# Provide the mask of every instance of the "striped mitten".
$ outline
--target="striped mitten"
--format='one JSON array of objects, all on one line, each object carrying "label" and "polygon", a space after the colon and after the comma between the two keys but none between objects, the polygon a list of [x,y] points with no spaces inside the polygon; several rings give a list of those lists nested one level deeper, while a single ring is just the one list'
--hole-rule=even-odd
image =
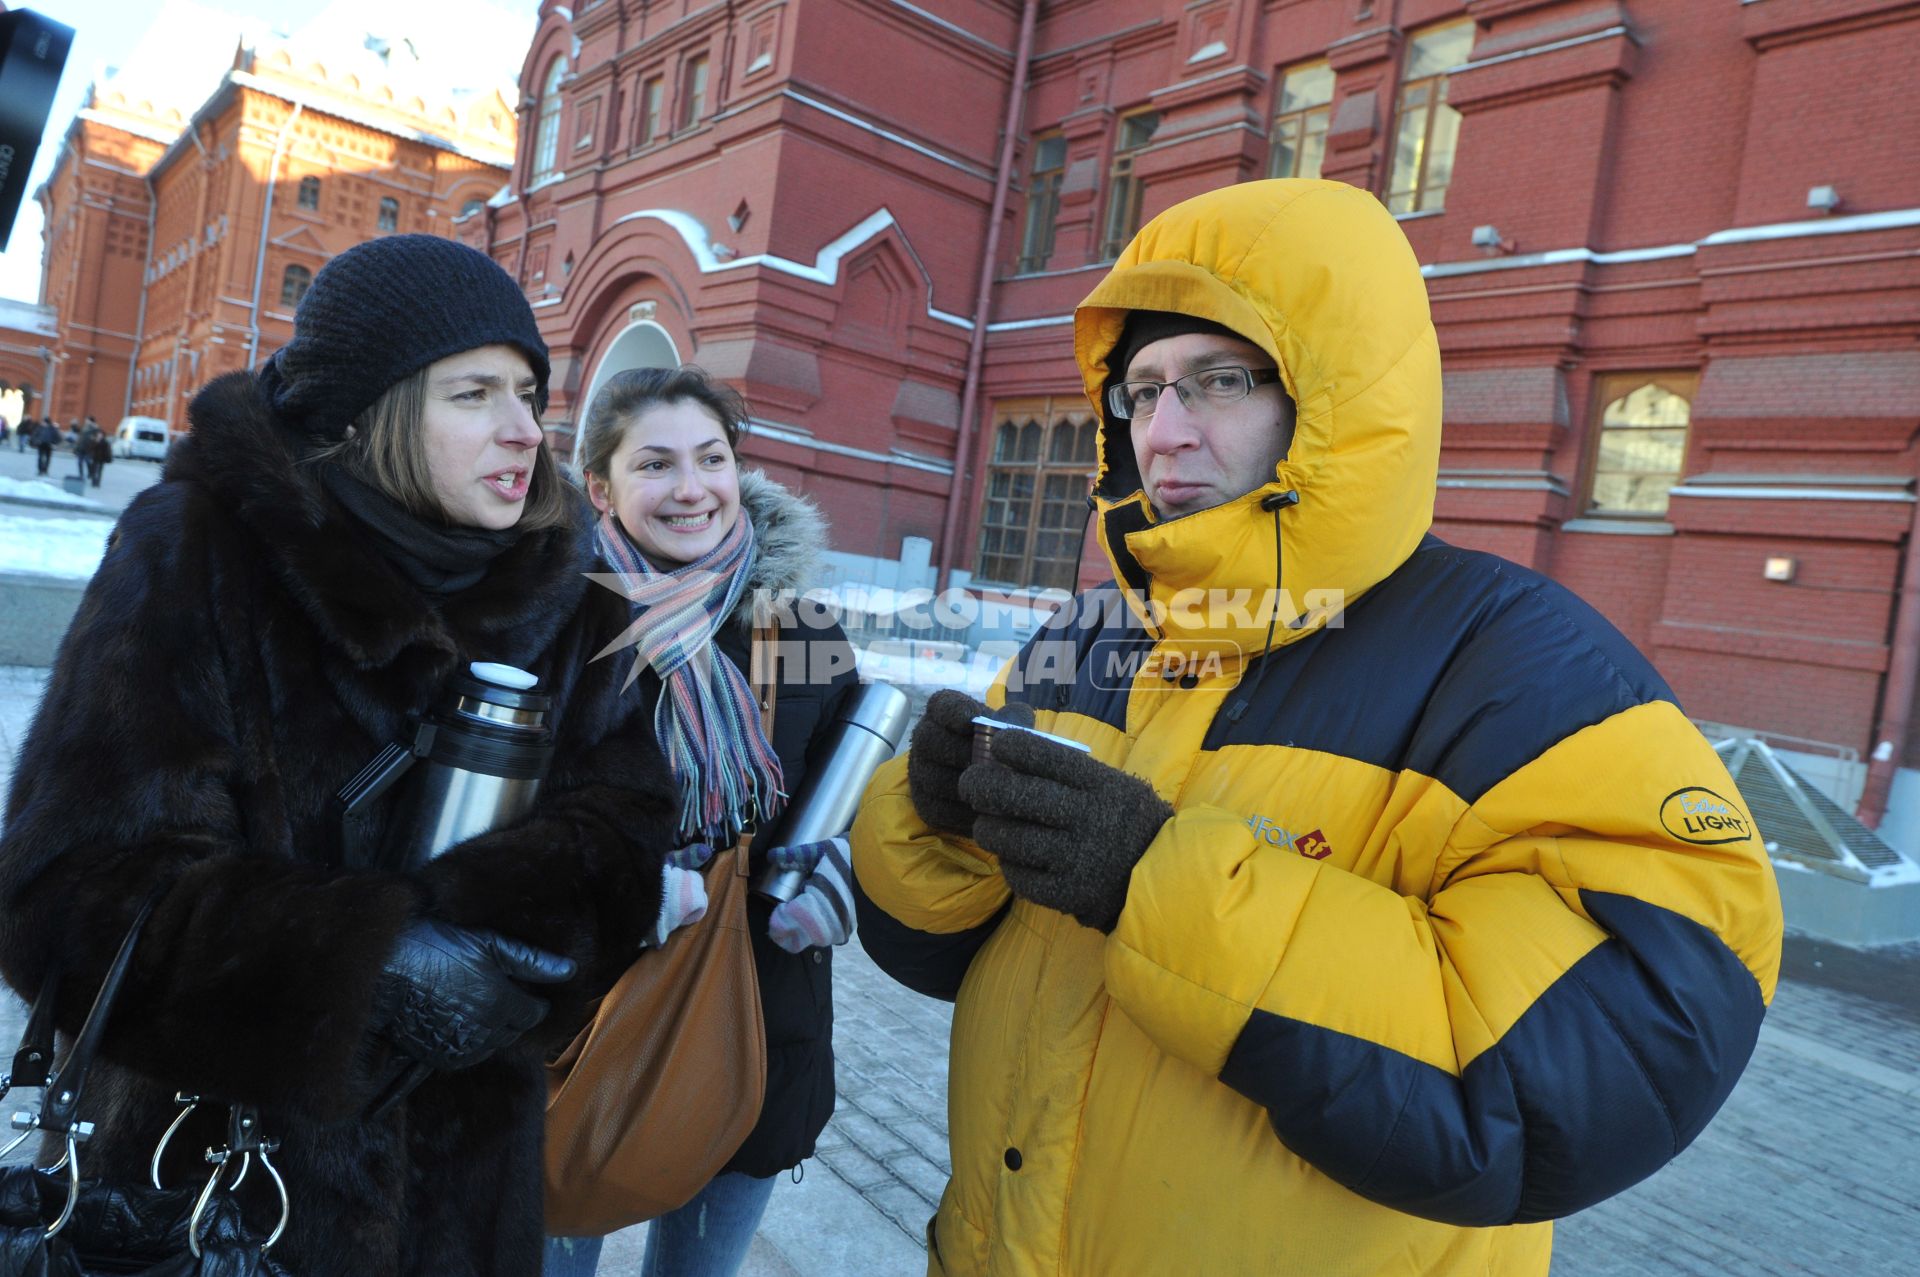
[{"label": "striped mitten", "polygon": [[662,907],[652,940],[654,947],[662,947],[674,930],[698,921],[705,915],[709,904],[703,877],[697,870],[684,869],[668,864],[663,866]]},{"label": "striped mitten", "polygon": [[791,900],[778,905],[769,916],[769,937],[784,950],[797,954],[814,947],[836,946],[845,943],[854,932],[852,877],[847,839],[840,837],[798,846],[775,848],[767,854],[770,863],[782,869],[809,873],[802,890]]}]

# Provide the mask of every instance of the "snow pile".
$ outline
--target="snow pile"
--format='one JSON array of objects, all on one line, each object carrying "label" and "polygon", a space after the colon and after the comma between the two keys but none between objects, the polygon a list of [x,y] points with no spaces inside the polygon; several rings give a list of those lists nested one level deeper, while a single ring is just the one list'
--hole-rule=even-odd
[{"label": "snow pile", "polygon": [[41,480],[19,480],[0,474],[0,500],[22,499],[76,506],[85,509],[105,509],[100,504],[83,497],[66,492],[63,488]]},{"label": "snow pile", "polygon": [[88,579],[97,570],[113,525],[100,519],[38,518],[0,513],[0,571],[69,578]]},{"label": "snow pile", "polygon": [[955,660],[921,651],[876,650],[871,648],[856,648],[857,669],[866,681],[883,681],[899,686],[920,688],[926,690],[955,689],[983,700],[1003,661],[975,656],[972,660]]}]

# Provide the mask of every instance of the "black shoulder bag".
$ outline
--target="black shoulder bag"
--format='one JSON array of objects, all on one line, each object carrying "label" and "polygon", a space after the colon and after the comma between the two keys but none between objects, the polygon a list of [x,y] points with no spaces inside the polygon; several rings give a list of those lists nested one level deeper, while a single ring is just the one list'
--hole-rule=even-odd
[{"label": "black shoulder bag", "polygon": [[[155,903],[151,898],[141,908],[120,947],[66,1060],[54,1070],[54,1002],[61,976],[51,970],[36,1000],[10,1073],[0,1080],[0,1097],[19,1087],[44,1088],[39,1110],[14,1113],[11,1125],[22,1133],[0,1152],[2,1158],[38,1131],[64,1146],[62,1157],[47,1169],[19,1166],[0,1169],[0,1277],[290,1277],[267,1253],[285,1230],[289,1207],[285,1185],[270,1159],[279,1142],[261,1136],[257,1111],[247,1105],[232,1105],[226,1146],[206,1151],[213,1172],[202,1187],[161,1188],[159,1163],[169,1141],[198,1103],[197,1097],[177,1096],[183,1107],[154,1152],[149,1184],[82,1178],[82,1152],[94,1126],[78,1116],[86,1082],[114,1001],[126,977],[135,945]],[[257,1160],[276,1189],[281,1212],[278,1224],[263,1240],[247,1225],[234,1192]]]}]

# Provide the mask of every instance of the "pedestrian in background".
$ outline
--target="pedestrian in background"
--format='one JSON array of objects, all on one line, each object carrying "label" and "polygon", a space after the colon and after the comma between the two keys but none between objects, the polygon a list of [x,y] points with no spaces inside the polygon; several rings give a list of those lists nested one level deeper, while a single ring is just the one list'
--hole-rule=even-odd
[{"label": "pedestrian in background", "polygon": [[48,475],[54,449],[58,446],[61,440],[61,432],[50,417],[42,420],[37,428],[33,431],[31,440],[37,452],[37,475]]},{"label": "pedestrian in background", "polygon": [[906,984],[957,1001],[952,1022],[952,1175],[929,1233],[932,1274],[1488,1274],[1545,1277],[1555,1218],[1586,1208],[1659,1170],[1706,1126],[1746,1066],[1778,973],[1783,921],[1772,866],[1723,764],[1646,660],[1592,608],[1536,572],[1432,537],[1441,423],[1441,361],[1418,263],[1394,218],[1368,193],[1334,182],[1283,180],[1234,185],[1175,205],[1143,228],[1075,314],[1075,349],[1089,399],[1102,410],[1095,519],[1114,580],[1059,611],[1002,676],[988,702],[1091,747],[1087,754],[1025,732],[995,732],[982,762],[967,753],[981,704],[953,691],[934,696],[905,756],[884,766],[867,793],[853,836],[864,948]]},{"label": "pedestrian in background", "polygon": [[105,467],[112,461],[112,438],[103,430],[95,426],[89,446],[90,477],[91,485],[98,488],[101,484]]},{"label": "pedestrian in background", "polygon": [[[547,352],[519,286],[485,254],[434,235],[395,235],[352,247],[321,270],[297,311],[293,340],[258,373],[228,373],[199,392],[160,481],[129,504],[65,640],[15,772],[0,849],[0,972],[28,998],[60,967],[59,1020],[71,1032],[142,900],[156,898],[86,1097],[98,1128],[85,1147],[87,1174],[142,1181],[178,1090],[256,1105],[292,1197],[290,1224],[272,1256],[301,1277],[523,1277],[538,1270],[543,1236],[540,1142],[547,1043],[535,1029],[551,1003],[568,1023],[609,986],[658,924],[665,854],[678,808],[648,719],[619,695],[625,667],[591,658],[629,624],[624,598],[592,585],[592,515],[552,462],[539,422],[550,374]],[[532,815],[401,874],[342,864],[333,795],[391,742],[404,739],[453,676],[481,659],[523,667],[552,699],[553,760]],[[194,1151],[225,1143],[225,1107],[200,1109],[170,1147]],[[406,1100],[370,1117],[367,1110],[395,1071],[417,1063],[435,1070]],[[393,804],[375,807],[368,838],[377,845]],[[163,1178],[179,1184],[199,1158],[184,1154]]]},{"label": "pedestrian in background", "polygon": [[[599,518],[597,537],[602,556],[636,588],[676,577],[700,594],[636,610],[636,652],[659,648],[657,625],[674,626],[681,637],[642,673],[630,695],[659,730],[683,803],[676,863],[692,901],[682,922],[698,916],[706,901],[695,869],[752,820],[757,800],[760,831],[749,852],[755,878],[769,862],[810,874],[798,897],[776,907],[754,895],[748,915],[768,1050],[766,1087],[759,1120],[731,1161],[689,1203],[651,1222],[642,1270],[646,1277],[731,1277],[743,1262],[778,1175],[805,1160],[833,1110],[831,950],[853,932],[850,874],[844,838],[792,848],[770,844],[786,796],[800,792],[845,694],[858,683],[851,645],[828,610],[795,597],[815,584],[828,529],[816,506],[757,471],[740,469],[737,449],[748,415],[740,396],[694,367],[621,371],[594,396],[581,438],[579,468]],[[695,723],[680,716],[728,687],[745,688],[755,603],[779,597],[773,741],[764,740],[757,711],[732,716],[706,706]],[[592,1277],[599,1262],[601,1238],[553,1238],[548,1243],[545,1277]],[[741,722],[737,739],[719,724]],[[751,786],[729,786],[729,777],[745,777]],[[715,672],[698,676],[709,659]]]}]

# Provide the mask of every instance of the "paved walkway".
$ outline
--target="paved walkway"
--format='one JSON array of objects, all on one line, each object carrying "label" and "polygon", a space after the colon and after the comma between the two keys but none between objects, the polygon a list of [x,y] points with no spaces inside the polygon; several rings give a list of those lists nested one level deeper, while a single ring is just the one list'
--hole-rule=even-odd
[{"label": "paved walkway", "polygon": [[[1552,1274],[1559,1277],[1912,1277],[1920,1268],[1920,946],[1862,952],[1796,941],[1754,1059],[1723,1111],[1692,1148],[1645,1184],[1559,1225]],[[948,1175],[945,1098],[949,1008],[899,988],[874,967],[855,943],[837,952],[835,993],[839,1107],[801,1181],[779,1185],[745,1269],[747,1277],[885,1277],[923,1272],[922,1231]],[[0,669],[0,780],[8,771],[45,676],[44,671]],[[601,1269],[602,1277],[638,1277],[644,1228],[611,1238]],[[18,1039],[20,1007],[0,997],[0,1050]]]},{"label": "paved walkway", "polygon": [[[160,462],[117,458],[105,467],[100,488],[88,487],[79,495],[116,511],[122,510],[135,494],[157,480],[161,470]],[[10,436],[0,451],[0,475],[23,482],[37,479],[37,453],[30,448],[24,452],[17,451]],[[46,480],[58,489],[62,479],[77,474],[77,463],[70,450],[55,450]]]}]

